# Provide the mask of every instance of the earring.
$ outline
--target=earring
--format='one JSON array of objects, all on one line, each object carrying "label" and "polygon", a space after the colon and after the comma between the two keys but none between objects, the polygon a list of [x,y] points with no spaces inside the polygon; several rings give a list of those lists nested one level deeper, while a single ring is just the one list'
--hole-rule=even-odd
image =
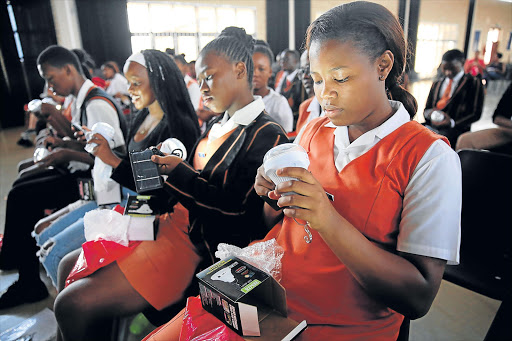
[{"label": "earring", "polygon": [[379,78],[380,81],[383,81],[384,80],[384,76],[382,75],[380,75]]}]

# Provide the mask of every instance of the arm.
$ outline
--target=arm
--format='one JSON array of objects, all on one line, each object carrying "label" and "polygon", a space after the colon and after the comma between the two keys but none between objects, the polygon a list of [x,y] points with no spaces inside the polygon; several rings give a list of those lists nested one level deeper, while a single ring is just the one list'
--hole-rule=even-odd
[{"label": "arm", "polygon": [[[235,180],[226,180],[225,186],[212,183],[200,176],[200,173],[178,158],[170,156],[164,158],[153,156],[153,160],[158,164],[166,160],[179,159],[171,162],[179,162],[173,169],[168,172],[169,176],[165,186],[187,209],[196,208],[227,215],[239,215],[245,212],[246,199],[251,191],[253,186],[257,168],[261,165],[265,153],[274,146],[287,141],[285,134],[277,124],[268,122],[266,126],[259,130],[253,140],[249,150],[241,149],[225,175],[225,179],[237,179]],[[247,148],[246,144],[241,148]],[[247,135],[248,139],[253,137]]]},{"label": "arm", "polygon": [[512,113],[512,85],[509,85],[499,102],[494,112],[493,117],[493,122],[498,125],[502,127],[508,128],[512,128],[512,123],[511,119]]},{"label": "arm", "polygon": [[85,163],[91,166],[94,164],[94,159],[85,151],[81,152],[69,149],[63,148],[50,154],[37,163],[43,167],[55,166],[59,166],[64,165],[72,161],[76,161],[80,162]]},{"label": "arm", "polygon": [[[284,214],[290,217],[294,217],[308,221],[311,228],[316,229],[333,252],[348,269],[361,286],[372,296],[392,309],[413,319],[423,316],[428,310],[438,290],[443,274],[446,261],[435,256],[409,253],[415,247],[421,249],[422,245],[414,245],[408,250],[406,242],[402,241],[405,247],[401,247],[401,238],[407,241],[414,240],[414,233],[419,233],[424,238],[429,238],[441,245],[446,242],[437,232],[447,229],[453,230],[460,227],[451,222],[460,222],[460,210],[452,209],[454,205],[460,208],[461,192],[460,164],[457,174],[439,174],[449,162],[448,169],[458,162],[456,153],[446,150],[447,158],[439,157],[424,163],[413,177],[405,193],[404,204],[405,220],[400,223],[398,254],[383,249],[369,240],[334,209],[326,197],[323,189],[310,172],[299,168],[287,168],[278,170],[278,175],[295,177],[301,180],[281,183],[269,196],[279,198],[278,204],[285,207]],[[424,200],[421,194],[425,189],[447,184],[451,187],[445,188],[438,200]],[[300,195],[280,197],[280,193],[294,191]],[[410,219],[419,219],[423,226],[414,226]],[[422,214],[425,208],[433,208],[438,210],[437,214],[431,215],[431,211],[426,211]],[[456,244],[459,234],[453,233],[450,241]],[[411,191],[417,191],[419,195],[411,197]],[[448,216],[450,223],[446,224],[443,220]],[[423,177],[423,182],[413,179]],[[446,203],[451,200],[456,200],[453,204]],[[425,194],[432,195],[432,189]],[[288,208],[293,205],[301,208]],[[434,181],[429,183],[426,179]]]},{"label": "arm", "polygon": [[114,139],[114,148],[124,146],[124,137],[121,128],[117,112],[108,100],[98,99],[94,99],[87,103],[86,111],[87,113],[87,128],[92,129],[93,125],[98,122],[102,122],[106,123],[110,125],[114,128],[115,132]]},{"label": "arm", "polygon": [[428,124],[430,121],[430,115],[434,107],[435,103],[433,103],[434,99],[435,91],[435,84],[437,83],[433,83],[429,92],[429,94],[425,105],[424,116],[424,117]]},{"label": "arm", "polygon": [[69,137],[73,137],[73,132],[71,128],[70,123],[62,114],[61,110],[58,110],[54,105],[46,103],[42,103],[41,108],[41,114],[52,127],[57,131],[58,135],[64,137],[68,136]]},{"label": "arm", "polygon": [[[465,108],[462,116],[455,119],[455,127],[463,127],[468,126],[472,123],[480,119],[482,113],[484,97],[485,97],[484,90],[481,80],[477,76],[470,81],[468,81],[468,84],[465,90],[466,94],[461,103],[465,103]],[[461,109],[457,109],[458,112]]]},{"label": "arm", "polygon": [[501,127],[508,128],[512,129],[512,120],[510,119],[508,119],[502,116],[499,116],[495,117],[493,122]]}]

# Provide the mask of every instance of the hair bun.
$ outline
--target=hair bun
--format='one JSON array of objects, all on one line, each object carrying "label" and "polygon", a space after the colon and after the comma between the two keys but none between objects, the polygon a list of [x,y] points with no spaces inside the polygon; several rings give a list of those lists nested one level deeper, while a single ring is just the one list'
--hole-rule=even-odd
[{"label": "hair bun", "polygon": [[220,35],[221,36],[228,37],[232,37],[242,42],[244,46],[246,46],[251,53],[251,55],[254,48],[255,42],[255,41],[251,35],[247,34],[244,28],[243,28],[231,26],[223,29]]}]

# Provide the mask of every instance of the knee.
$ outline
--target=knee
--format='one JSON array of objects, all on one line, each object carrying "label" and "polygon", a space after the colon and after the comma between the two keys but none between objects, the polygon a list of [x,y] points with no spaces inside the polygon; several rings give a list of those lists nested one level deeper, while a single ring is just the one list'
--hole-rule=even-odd
[{"label": "knee", "polygon": [[472,146],[470,142],[471,140],[471,134],[470,132],[466,132],[459,136],[457,140],[455,150],[457,150],[471,148]]},{"label": "knee", "polygon": [[58,266],[57,275],[57,280],[58,288],[59,292],[63,290],[65,286],[65,282],[69,274],[73,268],[80,253],[81,249],[70,253],[63,257]]},{"label": "knee", "polygon": [[78,295],[72,293],[72,290],[68,291],[64,290],[58,294],[55,300],[54,305],[54,313],[58,323],[61,327],[66,325],[68,321],[73,321],[75,318],[79,318],[81,316],[76,316],[81,314],[79,310],[80,308],[79,302],[77,302]]}]

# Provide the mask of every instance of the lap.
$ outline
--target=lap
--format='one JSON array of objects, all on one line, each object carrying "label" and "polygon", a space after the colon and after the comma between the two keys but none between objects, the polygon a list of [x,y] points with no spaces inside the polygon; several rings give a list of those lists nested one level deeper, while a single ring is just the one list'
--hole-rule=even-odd
[{"label": "lap", "polygon": [[111,263],[87,277],[83,278],[72,283],[59,293],[57,300],[65,300],[73,305],[80,306],[82,311],[84,309],[95,314],[98,318],[124,315],[139,312],[149,306],[147,302],[130,284],[124,276],[116,263]]}]

